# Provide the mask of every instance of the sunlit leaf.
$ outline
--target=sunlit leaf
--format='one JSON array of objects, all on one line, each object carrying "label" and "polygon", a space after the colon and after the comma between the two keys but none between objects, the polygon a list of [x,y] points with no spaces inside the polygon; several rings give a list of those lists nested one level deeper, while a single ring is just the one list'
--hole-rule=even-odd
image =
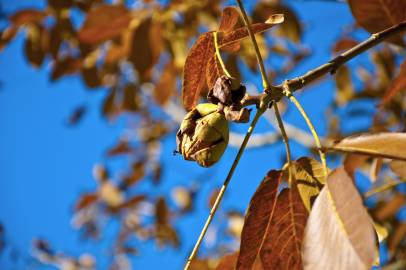
[{"label": "sunlit leaf", "polygon": [[341,168],[334,171],[329,177],[326,185],[322,190],[316,200],[309,217],[306,227],[303,243],[303,263],[304,269],[310,269],[314,270],[323,269],[371,269],[375,256],[375,235],[372,220],[363,205],[361,197],[344,169]]},{"label": "sunlit leaf", "polygon": [[[219,42],[220,48],[231,44],[232,43],[240,41],[248,37],[249,35],[247,30],[245,26],[244,26],[227,33],[221,38],[220,37]],[[263,32],[271,28],[276,25],[281,24],[284,20],[284,15],[282,14],[274,14],[269,17],[264,23],[260,23],[252,24],[251,27],[253,33],[255,34]]]},{"label": "sunlit leaf", "polygon": [[78,33],[78,37],[80,41],[86,44],[92,45],[96,45],[101,43],[107,40],[115,37],[121,34],[123,30],[127,28],[132,18],[130,12],[124,6],[118,5],[99,5],[91,10],[88,14],[83,25]]},{"label": "sunlit leaf", "polygon": [[381,133],[369,134],[365,134],[357,136],[352,136],[345,138],[337,143],[334,144],[330,147],[326,148],[326,150],[331,151],[335,151],[367,155],[377,157],[396,159],[402,160],[406,160],[406,133],[387,133],[383,132]]},{"label": "sunlit leaf", "polygon": [[182,95],[183,105],[187,110],[191,110],[197,103],[200,93],[205,86],[206,66],[209,60],[214,54],[214,47],[213,34],[210,32],[202,35],[198,38],[190,50],[185,62],[184,69],[183,78]]},{"label": "sunlit leaf", "polygon": [[[383,30],[399,23],[406,20],[406,2],[403,0],[349,0],[348,2],[350,6],[352,12],[357,22],[370,33],[375,33]],[[405,45],[404,41],[401,35],[398,35],[397,37],[390,39],[398,44]]]},{"label": "sunlit leaf", "polygon": [[221,66],[217,57],[213,54],[212,58],[211,56],[207,64],[206,73],[206,80],[208,88],[209,89],[213,88],[213,87],[215,84],[217,79],[223,75],[225,75],[225,74]]},{"label": "sunlit leaf", "polygon": [[85,114],[87,110],[86,106],[85,105],[81,105],[76,108],[75,109],[70,116],[68,120],[68,124],[71,126],[73,126],[79,123]]},{"label": "sunlit leaf", "polygon": [[99,195],[100,199],[104,201],[109,207],[114,207],[112,208],[119,207],[124,201],[124,195],[120,189],[110,182],[103,182],[100,187],[99,191]]},{"label": "sunlit leaf", "polygon": [[262,2],[257,5],[254,10],[253,16],[254,22],[260,22],[265,21],[267,17],[271,14],[284,14],[285,18],[285,22],[279,27],[275,30],[275,34],[279,36],[284,37],[292,41],[292,42],[299,43],[301,39],[302,35],[302,26],[298,17],[294,11],[289,7],[285,5],[279,3],[279,1],[271,1],[267,2]]}]

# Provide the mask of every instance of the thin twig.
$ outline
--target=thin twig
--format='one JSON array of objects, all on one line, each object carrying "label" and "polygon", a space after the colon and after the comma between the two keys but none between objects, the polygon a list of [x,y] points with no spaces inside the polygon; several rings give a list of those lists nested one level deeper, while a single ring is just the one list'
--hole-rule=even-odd
[{"label": "thin twig", "polygon": [[266,74],[265,67],[259,49],[258,45],[256,41],[254,33],[252,31],[249,20],[244,7],[241,1],[242,0],[237,0],[240,10],[242,14],[243,20],[249,34],[249,36],[253,44],[255,50],[257,61],[259,65],[262,79],[263,86],[265,90],[271,90],[271,85]]},{"label": "thin twig", "polygon": [[366,198],[368,198],[378,193],[380,193],[390,189],[397,186],[398,185],[406,183],[406,180],[400,180],[402,181],[391,182],[373,189],[365,193],[364,196]]},{"label": "thin twig", "polygon": [[[406,30],[406,21],[404,21],[396,25],[380,32],[373,34],[366,40],[362,42],[350,49],[328,62],[310,71],[303,75],[287,81],[290,91],[293,92],[306,86],[320,78],[325,75],[329,73],[334,74],[338,68],[347,62],[360,54],[377,45],[392,36],[400,33]],[[283,84],[274,87],[280,91],[283,91]]]}]

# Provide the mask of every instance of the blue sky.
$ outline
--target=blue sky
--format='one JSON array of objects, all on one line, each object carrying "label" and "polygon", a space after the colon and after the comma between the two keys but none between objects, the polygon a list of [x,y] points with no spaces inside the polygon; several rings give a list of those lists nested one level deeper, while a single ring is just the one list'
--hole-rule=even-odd
[{"label": "blue sky", "polygon": [[[109,236],[114,233],[115,223],[108,225],[102,242],[80,241],[78,232],[71,227],[72,207],[80,192],[93,189],[96,185],[91,173],[95,163],[104,161],[105,150],[117,140],[124,125],[124,120],[109,124],[101,116],[99,107],[106,91],[87,91],[78,77],[69,77],[52,84],[48,78],[49,66],[45,65],[40,69],[31,68],[23,57],[23,35],[21,32],[14,41],[0,53],[0,80],[2,84],[0,91],[0,124],[1,128],[0,157],[0,221],[6,227],[7,243],[28,258],[32,239],[39,236],[48,239],[54,248],[74,256],[86,252],[94,253],[99,261],[97,269],[105,269],[109,259],[106,255],[110,243]],[[305,24],[304,44],[313,50],[313,57],[305,61],[293,72],[292,76],[298,75],[330,59],[332,41],[338,37],[344,26],[354,22],[346,4],[317,1],[288,1]],[[159,252],[151,241],[140,245],[141,255],[133,259],[134,268],[159,269],[164,262],[167,269],[180,269],[206,218],[208,212],[206,198],[213,188],[220,186],[237,150],[229,147],[220,163],[209,170],[209,184],[203,186],[197,201],[197,212],[184,218],[175,225],[182,233],[183,244],[179,250],[166,249]],[[244,211],[257,185],[268,170],[281,167],[280,157],[285,148],[279,144],[247,151],[244,155],[220,208]],[[167,169],[164,173],[164,183],[154,193],[158,194],[166,191],[171,187],[190,183],[192,177],[204,173],[204,169],[171,155],[176,143],[173,135],[164,140],[162,159]],[[325,133],[326,124],[325,109],[333,94],[334,82],[330,79],[306,89],[298,97],[321,134]],[[73,108],[84,103],[89,109],[82,122],[76,127],[67,127],[66,122]],[[43,1],[28,0],[2,1],[2,6],[7,13],[23,7],[44,6]],[[296,110],[292,107],[284,120],[306,130],[306,124],[299,118]],[[6,253],[0,256],[0,269],[13,269]],[[307,151],[301,146],[293,142],[294,158],[298,158]],[[265,121],[261,121],[256,131],[261,132],[271,129]],[[117,161],[118,167],[126,162]],[[22,265],[17,265],[14,269],[21,269]],[[247,129],[246,124],[238,130]],[[250,83],[259,84],[259,80]]]}]

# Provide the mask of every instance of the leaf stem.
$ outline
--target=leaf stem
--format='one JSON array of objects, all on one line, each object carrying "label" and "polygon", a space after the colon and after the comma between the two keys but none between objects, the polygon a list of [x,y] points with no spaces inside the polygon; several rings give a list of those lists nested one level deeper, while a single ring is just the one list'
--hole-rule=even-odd
[{"label": "leaf stem", "polygon": [[222,199],[230,181],[234,172],[245,149],[248,142],[259,119],[261,115],[265,112],[266,108],[259,108],[256,113],[246,133],[243,141],[235,158],[226,178],[222,186],[210,211],[209,215],[190,255],[184,268],[184,270],[189,269],[192,261],[196,255],[199,248],[207,230],[215,214]]},{"label": "leaf stem", "polygon": [[218,43],[217,32],[218,31],[214,31],[213,34],[214,37],[215,51],[216,56],[221,66],[223,71],[227,77],[231,78],[231,76],[226,68],[221,56],[219,49]]},{"label": "leaf stem", "polygon": [[323,170],[325,179],[327,179],[328,174],[326,158],[325,153],[320,149],[322,148],[320,140],[318,135],[310,119],[298,100],[296,99],[289,89],[288,85],[285,80],[284,87],[284,95],[288,97],[290,101],[294,104],[306,122],[314,138],[314,140],[318,149],[319,155],[323,166]]},{"label": "leaf stem", "polygon": [[391,182],[373,189],[365,193],[364,196],[366,198],[368,198],[378,193],[383,192],[397,186],[398,185],[406,183],[406,180],[400,180],[402,181]]}]

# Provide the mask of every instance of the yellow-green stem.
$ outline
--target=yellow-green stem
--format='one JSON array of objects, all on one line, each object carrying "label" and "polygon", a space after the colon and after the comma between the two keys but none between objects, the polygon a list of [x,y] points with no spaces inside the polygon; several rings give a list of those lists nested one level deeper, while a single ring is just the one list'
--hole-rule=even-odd
[{"label": "yellow-green stem", "polygon": [[231,76],[227,70],[221,56],[219,49],[217,35],[217,31],[213,32],[215,48],[216,57],[218,60],[224,73],[227,77],[231,78]]},{"label": "yellow-green stem", "polygon": [[326,160],[325,154],[321,149],[321,143],[318,135],[310,119],[305,111],[299,102],[293,95],[290,91],[289,88],[288,84],[286,82],[283,84],[284,88],[283,92],[296,107],[298,109],[302,116],[305,120],[314,138],[316,145],[318,149],[319,155],[323,166],[323,170],[325,179],[327,179],[328,173],[327,165]]}]

